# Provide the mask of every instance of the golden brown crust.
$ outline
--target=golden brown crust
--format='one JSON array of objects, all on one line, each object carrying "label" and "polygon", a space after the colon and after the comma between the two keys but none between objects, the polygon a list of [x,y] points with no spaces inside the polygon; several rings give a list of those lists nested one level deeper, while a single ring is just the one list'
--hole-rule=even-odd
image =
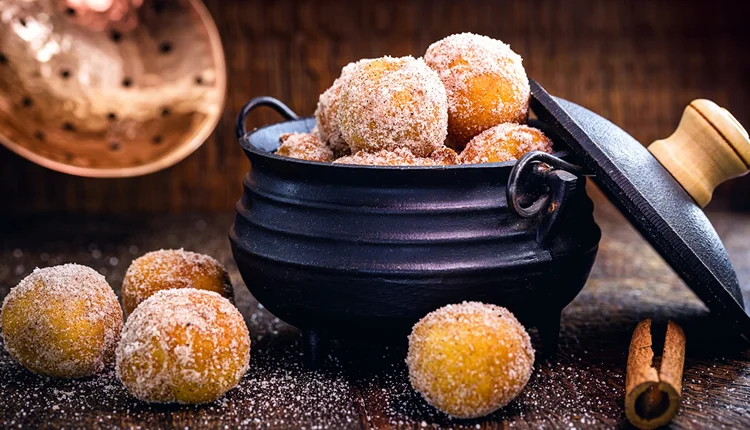
[{"label": "golden brown crust", "polygon": [[122,310],[113,291],[102,275],[88,267],[75,264],[66,264],[36,270],[20,282],[5,298],[0,315],[0,325],[5,348],[14,359],[34,373],[61,378],[78,378],[92,375],[101,371],[112,362],[123,322]]},{"label": "golden brown crust", "polygon": [[534,352],[527,332],[508,309],[477,302],[464,302],[460,304],[446,306],[428,314],[414,326],[409,338],[409,347],[407,359],[411,384],[431,404],[447,414],[462,418],[472,418],[487,415],[505,405],[519,394],[528,381],[533,368]]},{"label": "golden brown crust", "polygon": [[209,256],[179,249],[177,250],[160,250],[147,253],[133,261],[127,271],[122,286],[122,300],[126,315],[131,314],[139,304],[157,292],[162,290],[178,288],[193,288],[215,292],[232,301],[234,297],[234,292],[226,270],[218,261]]},{"label": "golden brown crust", "polygon": [[553,142],[539,130],[525,125],[506,123],[488,129],[476,136],[468,143],[460,155],[461,162],[468,164],[511,161],[518,159],[530,151],[541,151],[549,153],[553,152]]},{"label": "golden brown crust", "polygon": [[190,404],[212,402],[238,384],[248,367],[250,348],[249,332],[239,311],[226,299],[211,291],[184,288],[160,291],[147,299],[131,314],[125,325],[116,355],[116,373],[129,392],[139,399],[150,402],[163,403],[177,402]]},{"label": "golden brown crust", "polygon": [[508,122],[525,123],[527,118],[530,95],[530,89],[521,57],[501,41],[469,33],[462,33],[449,36],[431,45],[424,55],[425,62],[438,73],[446,88],[449,102],[449,115],[448,132],[450,140],[456,149],[460,149],[474,136],[495,125]]}]

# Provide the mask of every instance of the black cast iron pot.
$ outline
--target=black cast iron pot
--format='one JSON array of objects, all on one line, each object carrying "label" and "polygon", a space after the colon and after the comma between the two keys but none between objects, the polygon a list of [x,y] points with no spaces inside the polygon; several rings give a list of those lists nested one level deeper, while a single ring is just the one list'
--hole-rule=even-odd
[{"label": "black cast iron pot", "polygon": [[[314,357],[318,335],[334,338],[361,337],[402,340],[417,320],[443,305],[471,299],[508,307],[527,327],[536,326],[545,347],[557,345],[561,310],[582,290],[595,258],[601,233],[592,216],[593,204],[586,195],[584,178],[565,150],[550,154],[532,153],[517,162],[433,167],[352,166],[306,161],[273,155],[282,133],[312,131],[315,118],[299,118],[275,98],[252,99],[239,114],[237,130],[241,146],[253,165],[244,180],[244,193],[236,208],[238,213],[229,235],[236,264],[251,293],[276,316],[302,330]],[[245,118],[257,106],[270,106],[288,120],[246,133]],[[558,136],[543,123],[535,123],[555,141],[556,148],[563,148]]]}]

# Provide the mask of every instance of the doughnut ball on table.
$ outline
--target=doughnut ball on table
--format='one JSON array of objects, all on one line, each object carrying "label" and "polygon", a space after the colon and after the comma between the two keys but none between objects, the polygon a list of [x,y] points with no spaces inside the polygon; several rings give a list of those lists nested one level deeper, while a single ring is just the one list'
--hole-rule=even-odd
[{"label": "doughnut ball on table", "polygon": [[338,119],[338,112],[341,90],[344,85],[349,79],[354,71],[371,61],[367,58],[359,61],[350,63],[342,69],[341,74],[325,92],[320,95],[317,107],[315,113],[316,121],[321,140],[331,149],[336,157],[348,155],[352,152],[341,134]]},{"label": "doughnut ball on table", "polygon": [[382,150],[392,151],[398,148],[408,148],[416,157],[426,157],[443,145],[447,131],[447,98],[445,89],[436,73],[427,66],[422,59],[384,57],[370,61],[354,71],[341,90],[338,115],[341,134],[354,153],[358,151],[375,152]]},{"label": "doughnut ball on table", "polygon": [[106,365],[112,362],[123,322],[123,314],[115,294],[103,276],[89,267],[73,264],[67,264],[41,269],[36,269],[13,288],[5,299],[0,314],[0,324],[6,349],[13,358],[30,371],[38,374],[62,378],[77,378],[93,375],[103,370]]},{"label": "doughnut ball on table", "polygon": [[411,384],[427,401],[438,409],[450,415],[461,418],[473,418],[486,415],[506,405],[519,394],[528,381],[533,370],[534,354],[527,331],[506,308],[476,302],[464,302],[460,304],[446,306],[430,313],[415,325],[409,337],[409,347],[407,359]]},{"label": "doughnut ball on table", "polygon": [[541,151],[549,153],[553,153],[553,143],[541,130],[524,125],[506,123],[491,128],[479,134],[471,140],[460,154],[460,162],[469,164],[480,163],[500,162],[519,159],[525,154],[532,151]]},{"label": "doughnut ball on table", "polygon": [[448,129],[449,141],[459,150],[474,136],[495,125],[508,122],[525,123],[528,115],[530,89],[527,76],[522,64],[522,58],[501,41],[469,33],[451,35],[432,44],[423,56],[428,66],[437,71],[446,88],[449,102],[449,118]]},{"label": "doughnut ball on table", "polygon": [[239,311],[225,298],[214,292],[189,288],[159,291],[142,303],[130,316],[125,325],[116,355],[116,370],[118,377],[130,393],[140,400],[158,403],[176,403],[194,404],[212,402],[237,385],[248,368],[250,349],[249,332]]},{"label": "doughnut ball on table", "polygon": [[125,313],[130,314],[142,302],[155,293],[162,290],[180,288],[193,288],[217,292],[232,301],[234,296],[232,285],[227,272],[219,262],[210,256],[178,249],[179,250],[160,250],[147,253],[133,261],[126,272],[122,287],[122,297]]}]

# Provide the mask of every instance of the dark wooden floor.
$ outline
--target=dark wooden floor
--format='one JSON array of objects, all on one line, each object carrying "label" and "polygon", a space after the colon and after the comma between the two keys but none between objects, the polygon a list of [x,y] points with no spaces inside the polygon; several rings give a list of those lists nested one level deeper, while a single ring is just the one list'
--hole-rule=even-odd
[{"label": "dark wooden floor", "polygon": [[[519,398],[504,409],[488,417],[469,421],[453,421],[426,404],[409,386],[404,364],[405,350],[399,346],[386,347],[363,344],[334,344],[322,370],[308,371],[302,364],[299,331],[274,318],[248,294],[232,261],[226,235],[232,215],[136,217],[98,219],[34,217],[21,220],[2,219],[0,255],[0,298],[34,267],[71,262],[85,263],[104,273],[118,293],[125,270],[134,257],[157,248],[181,247],[214,255],[228,266],[237,290],[238,303],[252,334],[251,366],[239,387],[217,402],[202,406],[153,406],[137,402],[126,393],[110,369],[103,375],[81,381],[59,381],[36,377],[13,363],[5,351],[0,353],[0,428],[64,427],[69,428],[104,426],[155,428],[207,427],[212,428],[400,428],[569,428],[606,428],[626,426],[623,409],[624,369],[630,336],[637,322],[649,316],[659,321],[675,318],[688,333],[682,409],[673,424],[673,428],[750,428],[750,350],[710,316],[705,308],[655,253],[609,204],[598,199],[596,217],[604,232],[597,263],[583,292],[564,312],[559,356],[554,360],[538,360],[531,381]],[[709,213],[726,245],[743,285],[750,285],[750,216],[723,212]],[[745,299],[750,300],[749,288],[745,288]]]},{"label": "dark wooden floor", "polygon": [[[100,213],[179,211],[230,211],[241,192],[241,178],[248,167],[234,136],[234,118],[245,100],[266,94],[281,99],[302,115],[312,115],[318,95],[326,89],[346,63],[360,58],[387,55],[421,55],[430,43],[455,32],[470,31],[502,39],[523,56],[528,73],[554,94],[575,101],[611,119],[645,144],[672,133],[684,108],[693,98],[706,97],[730,109],[744,125],[750,124],[750,58],[746,53],[750,34],[747,30],[750,2],[727,0],[712,1],[682,0],[645,1],[637,0],[533,0],[529,1],[371,0],[283,0],[270,2],[257,0],[206,0],[222,35],[228,66],[229,96],[223,117],[212,136],[201,149],[174,168],[148,176],[123,180],[97,180],[69,177],[34,165],[0,147],[0,197],[4,213],[25,213],[70,211]],[[720,188],[719,197],[729,197],[735,207],[750,208],[749,178]],[[250,119],[253,126],[280,120],[267,111]]]}]

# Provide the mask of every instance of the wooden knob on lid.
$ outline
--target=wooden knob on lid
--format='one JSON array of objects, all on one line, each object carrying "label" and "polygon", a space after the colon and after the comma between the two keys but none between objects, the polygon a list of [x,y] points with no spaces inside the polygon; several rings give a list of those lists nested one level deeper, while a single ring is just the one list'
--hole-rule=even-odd
[{"label": "wooden knob on lid", "polygon": [[750,168],[750,140],[748,133],[728,111],[709,100],[696,99],[686,108],[676,131],[667,138],[653,142],[648,149],[695,200],[702,208],[710,202],[714,188],[726,180],[747,173]]}]

